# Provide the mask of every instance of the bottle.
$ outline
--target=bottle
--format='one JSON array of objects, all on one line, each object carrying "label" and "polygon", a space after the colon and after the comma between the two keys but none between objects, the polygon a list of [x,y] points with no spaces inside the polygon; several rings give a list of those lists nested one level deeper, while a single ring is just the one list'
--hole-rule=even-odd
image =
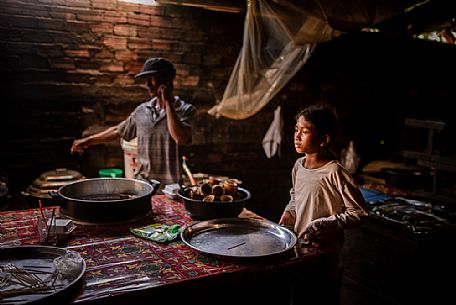
[{"label": "bottle", "polygon": [[186,156],[182,156],[182,167],[184,170],[189,179],[192,186],[195,185],[197,185],[196,181],[193,176],[186,162],[187,159]]}]

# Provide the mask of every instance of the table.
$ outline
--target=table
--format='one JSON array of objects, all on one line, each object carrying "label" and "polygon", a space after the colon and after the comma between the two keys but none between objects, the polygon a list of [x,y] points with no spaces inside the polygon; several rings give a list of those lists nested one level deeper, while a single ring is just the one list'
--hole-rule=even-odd
[{"label": "table", "polygon": [[[152,212],[139,222],[113,226],[99,226],[77,225],[66,247],[79,253],[85,259],[87,266],[81,286],[69,302],[75,304],[107,304],[148,303],[158,300],[172,304],[184,303],[211,304],[218,302],[254,304],[261,301],[265,305],[273,299],[275,304],[287,303],[287,291],[292,280],[297,276],[303,277],[310,283],[314,283],[318,276],[318,272],[324,261],[324,254],[313,248],[301,248],[298,244],[293,250],[278,257],[249,260],[237,260],[205,256],[186,246],[180,239],[165,244],[151,241],[134,236],[129,232],[129,228],[152,223],[177,224],[184,226],[193,222],[191,216],[185,209],[181,200],[172,200],[163,195],[153,195],[152,200]],[[0,212],[0,229],[10,232],[14,239],[25,245],[39,244],[39,237],[34,226],[34,220],[40,213],[39,209]],[[262,218],[245,208],[239,217]],[[59,207],[49,206],[43,208],[49,211],[54,209],[59,216]]]}]

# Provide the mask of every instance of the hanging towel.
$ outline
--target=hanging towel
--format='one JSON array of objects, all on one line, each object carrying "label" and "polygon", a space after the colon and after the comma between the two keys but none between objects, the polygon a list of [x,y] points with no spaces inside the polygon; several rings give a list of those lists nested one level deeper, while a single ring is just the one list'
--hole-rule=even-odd
[{"label": "hanging towel", "polygon": [[283,123],[281,115],[281,108],[279,105],[274,112],[274,116],[273,120],[262,141],[262,143],[265,153],[268,158],[272,158],[275,155],[281,156],[280,147],[283,135]]}]

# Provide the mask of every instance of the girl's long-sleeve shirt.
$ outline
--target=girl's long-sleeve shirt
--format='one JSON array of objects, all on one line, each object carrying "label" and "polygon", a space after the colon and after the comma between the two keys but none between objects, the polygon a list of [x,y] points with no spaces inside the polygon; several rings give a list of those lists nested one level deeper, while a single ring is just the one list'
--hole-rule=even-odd
[{"label": "girl's long-sleeve shirt", "polygon": [[296,219],[294,230],[298,236],[306,231],[309,226],[315,230],[318,230],[318,235],[323,239],[332,241],[334,247],[341,248],[343,241],[343,229],[353,228],[359,226],[364,219],[368,216],[368,209],[363,196],[356,182],[349,172],[336,160],[328,162],[325,166],[315,169],[306,169],[303,165],[306,157],[301,157],[296,161],[292,171],[292,187],[290,191],[290,201],[284,210],[291,213]]}]

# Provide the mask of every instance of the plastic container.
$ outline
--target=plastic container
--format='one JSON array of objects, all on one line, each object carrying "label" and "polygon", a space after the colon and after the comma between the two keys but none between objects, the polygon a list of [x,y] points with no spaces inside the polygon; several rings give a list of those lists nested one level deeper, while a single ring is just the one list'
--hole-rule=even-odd
[{"label": "plastic container", "polygon": [[123,177],[124,172],[122,169],[114,168],[107,168],[105,169],[100,169],[99,172],[99,177],[120,178]]},{"label": "plastic container", "polygon": [[123,139],[121,139],[121,146],[124,152],[124,160],[125,178],[134,178],[134,174],[138,167],[137,160],[137,138],[135,138],[130,141],[126,141]]}]

